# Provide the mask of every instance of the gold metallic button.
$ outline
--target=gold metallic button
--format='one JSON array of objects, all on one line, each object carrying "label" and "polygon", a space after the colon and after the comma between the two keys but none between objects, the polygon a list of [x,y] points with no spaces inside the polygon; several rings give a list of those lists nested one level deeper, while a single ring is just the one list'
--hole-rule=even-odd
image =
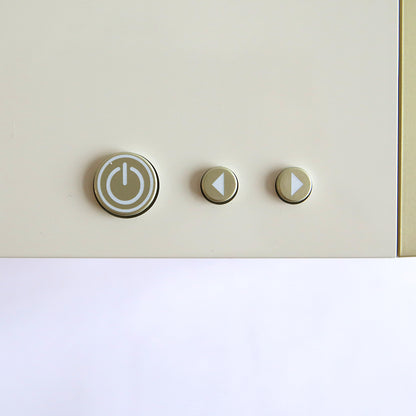
[{"label": "gold metallic button", "polygon": [[99,203],[105,210],[114,215],[120,217],[134,217],[142,214],[150,208],[156,200],[159,189],[159,182],[157,174],[151,163],[145,157],[132,153],[118,153],[105,160],[99,168],[96,174],[94,182],[94,191],[96,198]]},{"label": "gold metallic button", "polygon": [[230,169],[223,167],[215,167],[206,171],[203,176],[201,182],[201,190],[206,199],[211,202],[218,204],[224,204],[231,201],[238,191],[238,181],[236,176]]},{"label": "gold metallic button", "polygon": [[306,200],[310,195],[312,188],[312,183],[310,178],[306,171],[297,167],[291,167],[285,169],[278,175],[275,186],[276,186],[276,190],[280,198],[286,202],[294,204],[300,203]]}]

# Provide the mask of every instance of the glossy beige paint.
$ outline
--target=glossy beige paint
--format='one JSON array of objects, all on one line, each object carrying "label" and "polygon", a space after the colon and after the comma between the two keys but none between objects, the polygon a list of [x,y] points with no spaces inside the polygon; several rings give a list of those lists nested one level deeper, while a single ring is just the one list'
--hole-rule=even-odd
[{"label": "glossy beige paint", "polygon": [[[251,1],[131,0],[69,1],[43,0],[6,1],[0,3],[0,92],[1,187],[0,222],[0,256],[95,257],[272,257],[396,256],[397,241],[397,0],[261,0]],[[154,206],[145,214],[133,219],[119,219],[105,212],[94,199],[93,178],[102,159],[112,153],[127,151],[144,155],[154,164],[160,179],[160,193]],[[207,168],[219,165],[232,167],[239,180],[239,192],[230,205],[209,204],[200,193],[200,178]],[[313,178],[314,190],[306,202],[295,206],[282,202],[275,192],[276,174],[289,165],[303,167]]]}]

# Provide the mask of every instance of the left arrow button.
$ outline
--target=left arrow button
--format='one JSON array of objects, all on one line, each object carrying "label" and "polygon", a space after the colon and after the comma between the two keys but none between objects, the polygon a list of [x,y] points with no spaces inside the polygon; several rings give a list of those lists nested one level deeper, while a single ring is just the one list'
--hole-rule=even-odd
[{"label": "left arrow button", "polygon": [[235,196],[238,190],[238,181],[236,176],[233,171],[225,167],[220,166],[209,169],[205,172],[201,180],[201,191],[207,200],[216,204],[224,204],[231,201]]}]

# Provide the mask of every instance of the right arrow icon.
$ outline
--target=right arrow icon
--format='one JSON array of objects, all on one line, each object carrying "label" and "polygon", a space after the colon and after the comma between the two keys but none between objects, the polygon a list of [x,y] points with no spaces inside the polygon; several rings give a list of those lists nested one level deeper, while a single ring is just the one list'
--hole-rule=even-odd
[{"label": "right arrow icon", "polygon": [[291,176],[291,196],[293,196],[304,184],[292,171]]},{"label": "right arrow icon", "polygon": [[310,177],[304,169],[297,167],[288,167],[281,171],[276,179],[275,187],[278,195],[284,201],[293,204],[298,204],[306,200],[309,196],[312,190],[312,182]]}]

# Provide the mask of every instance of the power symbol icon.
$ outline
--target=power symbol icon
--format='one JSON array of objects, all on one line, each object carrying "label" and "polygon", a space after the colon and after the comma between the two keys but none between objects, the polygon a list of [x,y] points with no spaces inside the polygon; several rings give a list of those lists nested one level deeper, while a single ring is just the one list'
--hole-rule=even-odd
[{"label": "power symbol icon", "polygon": [[128,174],[127,163],[123,162],[122,168],[118,167],[113,170],[110,174],[107,179],[106,187],[108,195],[110,196],[112,200],[121,205],[129,205],[133,204],[139,200],[142,195],[144,191],[144,180],[143,176],[137,168],[133,167],[129,167],[130,171],[137,175],[140,184],[137,195],[133,198],[128,200],[122,200],[116,197],[112,191],[111,186],[111,182],[113,178],[116,174],[122,170],[122,182],[123,186],[128,186]]},{"label": "power symbol icon", "polygon": [[147,211],[153,204],[157,197],[159,189],[159,180],[155,169],[151,163],[144,157],[133,153],[122,153],[113,155],[104,161],[98,170],[94,182],[94,192],[97,200],[102,207],[111,214],[121,217],[132,217],[137,216]]}]

